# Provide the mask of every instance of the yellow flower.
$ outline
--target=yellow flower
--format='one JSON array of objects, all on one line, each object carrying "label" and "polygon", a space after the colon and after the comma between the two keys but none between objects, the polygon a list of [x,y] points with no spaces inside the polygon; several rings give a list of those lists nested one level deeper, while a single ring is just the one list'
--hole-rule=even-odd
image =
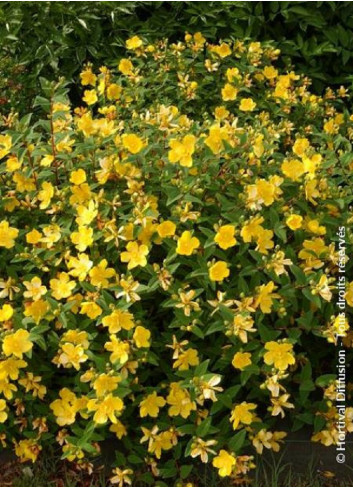
[{"label": "yellow flower", "polygon": [[80,73],[81,83],[84,86],[91,85],[95,85],[97,77],[96,76],[93,72],[92,74],[91,68],[87,68]]},{"label": "yellow flower", "polygon": [[142,267],[146,266],[147,262],[146,256],[148,255],[148,247],[145,245],[139,245],[137,241],[131,241],[127,244],[126,249],[127,251],[121,253],[120,258],[123,263],[128,263],[127,269],[130,270],[138,266],[142,266]]},{"label": "yellow flower", "polygon": [[93,399],[89,400],[87,404],[87,410],[95,412],[93,419],[95,423],[100,424],[104,424],[109,420],[113,423],[117,423],[117,416],[119,416],[124,407],[123,401],[119,398],[114,396],[110,393],[103,400]]},{"label": "yellow flower", "polygon": [[308,139],[304,138],[300,138],[296,140],[293,146],[293,151],[297,156],[301,157],[305,155],[310,146]]},{"label": "yellow flower", "polygon": [[0,423],[4,423],[8,417],[6,410],[7,407],[6,402],[4,399],[0,399]]},{"label": "yellow flower", "polygon": [[312,219],[307,222],[306,223],[306,227],[309,232],[320,235],[326,234],[326,227],[324,226],[320,226],[320,224],[318,220],[316,219]]},{"label": "yellow flower", "polygon": [[346,290],[345,299],[348,305],[352,307],[353,307],[353,281],[347,285]]},{"label": "yellow flower", "polygon": [[140,417],[142,418],[148,416],[155,418],[159,415],[159,408],[164,407],[166,403],[165,398],[158,396],[156,392],[152,392],[154,393],[150,394],[141,401],[139,405],[140,409]]},{"label": "yellow flower", "polygon": [[127,49],[135,50],[143,45],[143,41],[136,35],[126,41],[126,45]]},{"label": "yellow flower", "polygon": [[253,111],[256,107],[257,104],[250,98],[243,98],[242,100],[241,98],[239,109],[242,111]]},{"label": "yellow flower", "polygon": [[256,242],[257,244],[256,251],[260,251],[259,252],[267,255],[268,254],[268,250],[273,248],[274,246],[274,242],[272,239],[274,235],[273,231],[271,230],[262,229],[256,237]]},{"label": "yellow flower", "polygon": [[223,42],[221,45],[217,46],[212,46],[212,51],[222,58],[224,58],[230,55],[232,51],[228,44]]},{"label": "yellow flower", "polygon": [[30,192],[35,190],[36,188],[34,179],[30,177],[26,177],[23,173],[16,172],[13,177],[13,180],[16,185],[16,190],[19,192]]},{"label": "yellow flower", "polygon": [[7,356],[13,355],[18,358],[22,359],[24,353],[28,353],[32,349],[33,345],[32,341],[29,340],[30,335],[29,332],[21,328],[14,333],[8,335],[4,338],[2,347],[3,353]]},{"label": "yellow flower", "polygon": [[11,156],[7,159],[6,163],[6,167],[7,171],[12,172],[16,171],[21,168],[22,164],[21,163],[16,156]]},{"label": "yellow flower", "polygon": [[6,156],[10,152],[12,145],[12,139],[10,135],[0,135],[0,159],[1,159]]},{"label": "yellow flower", "polygon": [[67,388],[62,388],[59,393],[60,398],[53,401],[49,406],[53,413],[56,418],[56,421],[59,426],[69,425],[74,423],[76,417],[78,404],[76,395]]},{"label": "yellow flower", "polygon": [[47,389],[44,385],[40,384],[41,379],[43,378],[40,376],[36,376],[32,373],[30,372],[26,372],[26,376],[18,381],[18,383],[24,387],[25,387],[25,392],[31,392],[33,397],[37,397],[42,400],[45,396]]},{"label": "yellow flower", "polygon": [[256,307],[260,306],[261,311],[265,314],[271,313],[272,303],[273,305],[273,299],[280,298],[279,294],[273,292],[277,288],[272,280],[267,284],[259,287],[259,292],[256,298],[254,306]]},{"label": "yellow flower", "polygon": [[220,106],[216,107],[214,112],[215,116],[215,118],[220,120],[224,119],[228,117],[230,113],[224,106]]},{"label": "yellow flower", "polygon": [[[194,439],[191,445],[191,450],[190,454],[192,458],[200,457],[201,461],[204,463],[208,462],[209,453],[216,455],[216,453],[211,447],[219,442],[215,440],[209,440],[205,441],[198,437]],[[192,482],[185,485],[188,487],[193,487]]]},{"label": "yellow flower", "polygon": [[73,244],[75,244],[76,249],[81,252],[85,251],[87,248],[93,244],[93,229],[89,227],[83,226],[79,226],[77,231],[71,233],[70,238]]},{"label": "yellow flower", "polygon": [[91,105],[95,104],[98,100],[96,90],[92,89],[94,90],[86,90],[84,91],[84,95],[82,99],[87,105]]},{"label": "yellow flower", "polygon": [[158,426],[154,426],[151,431],[143,427],[141,428],[144,434],[143,438],[142,438],[140,442],[149,441],[148,452],[154,454],[158,460],[160,459],[162,450],[167,450],[171,449],[176,442],[175,435],[172,430],[165,431],[158,434]]},{"label": "yellow flower", "polygon": [[138,349],[139,348],[147,348],[150,346],[150,342],[151,332],[147,329],[141,326],[137,326],[135,330],[133,335],[133,339]]},{"label": "yellow flower", "polygon": [[112,485],[119,485],[119,487],[126,487],[126,485],[130,485],[131,487],[132,481],[130,476],[134,473],[132,469],[121,469],[117,467],[113,469],[112,473],[115,474],[114,476],[109,479]]},{"label": "yellow flower", "polygon": [[25,304],[25,309],[24,313],[25,317],[32,317],[37,325],[45,315],[49,308],[48,304],[45,300],[39,299],[41,300],[33,301],[35,302]]},{"label": "yellow flower", "polygon": [[98,397],[101,397],[108,393],[113,391],[117,389],[118,384],[121,379],[121,377],[107,374],[102,374],[94,381],[93,385],[93,389],[94,388]]},{"label": "yellow flower", "polygon": [[224,225],[219,228],[216,235],[215,236],[214,240],[218,245],[221,249],[225,250],[237,244],[237,242],[235,238],[235,226],[231,225]]},{"label": "yellow flower", "polygon": [[41,201],[40,205],[40,209],[46,209],[49,205],[51,200],[54,195],[54,189],[53,185],[49,182],[43,182],[41,188],[41,189],[38,193],[38,200]]},{"label": "yellow flower", "polygon": [[132,314],[127,311],[124,311],[119,309],[115,309],[110,315],[104,317],[102,321],[103,326],[108,327],[110,334],[114,334],[119,332],[122,329],[129,331],[134,327],[134,318]]},{"label": "yellow flower", "polygon": [[109,279],[115,276],[115,270],[112,268],[107,268],[108,263],[106,259],[104,259],[99,262],[99,264],[91,269],[89,273],[91,284],[97,287],[104,288],[109,287]]},{"label": "yellow flower", "polygon": [[96,217],[98,213],[98,211],[96,203],[92,200],[91,200],[85,205],[78,205],[76,210],[77,214],[77,218],[75,219],[76,223],[80,226],[86,226],[90,224]]},{"label": "yellow flower", "polygon": [[215,125],[210,127],[208,136],[205,140],[205,144],[209,147],[214,154],[219,154],[224,148],[223,140],[224,141],[230,142],[229,139],[228,131],[226,127],[220,127],[219,125]]},{"label": "yellow flower", "polygon": [[[18,390],[16,386],[13,384],[11,384],[7,378],[3,378],[2,380],[0,377],[0,394],[4,394],[3,395],[7,400],[11,400],[13,397],[14,393]],[[18,382],[21,383],[21,380]]]},{"label": "yellow flower", "polygon": [[79,461],[84,458],[85,455],[82,449],[70,443],[65,441],[67,443],[62,446],[63,458],[64,458],[70,462],[74,462],[76,459],[79,463]]},{"label": "yellow flower", "polygon": [[126,148],[130,153],[135,154],[139,153],[141,151],[144,146],[142,139],[134,134],[123,134],[122,137],[122,141],[124,148]]},{"label": "yellow flower", "polygon": [[157,230],[158,234],[161,238],[169,237],[170,236],[174,236],[176,230],[176,226],[172,221],[166,220],[161,223],[157,226]]},{"label": "yellow flower", "polygon": [[130,350],[130,346],[128,342],[122,341],[117,338],[116,335],[110,335],[110,342],[106,342],[104,346],[105,350],[112,352],[110,356],[110,361],[115,364],[118,360],[122,364],[126,363],[128,360]]},{"label": "yellow flower", "polygon": [[275,432],[273,433],[262,428],[253,438],[252,442],[258,454],[263,454],[263,448],[271,449],[277,453],[280,449],[280,444],[287,435],[287,433],[283,432]]},{"label": "yellow flower", "polygon": [[42,233],[39,232],[35,229],[33,229],[33,230],[26,234],[26,239],[27,243],[31,244],[35,244],[39,243],[42,237],[43,237]]},{"label": "yellow flower", "polygon": [[50,287],[52,291],[52,295],[55,299],[60,300],[64,298],[68,298],[71,294],[76,285],[75,281],[70,280],[70,276],[65,272],[61,272],[58,279],[50,279]]},{"label": "yellow flower", "polygon": [[42,448],[37,442],[36,440],[32,439],[25,439],[15,444],[15,454],[19,457],[21,462],[25,462],[30,461],[33,463],[35,462]]},{"label": "yellow flower", "polygon": [[263,145],[264,136],[262,133],[255,138],[253,146],[254,154],[259,158],[261,157],[264,152],[264,143]]},{"label": "yellow flower", "polygon": [[250,412],[256,409],[257,405],[253,403],[242,402],[242,403],[237,405],[233,408],[230,420],[233,424],[233,429],[236,430],[240,424],[249,425],[254,421],[255,415]]},{"label": "yellow flower", "polygon": [[35,277],[30,281],[24,281],[23,284],[26,287],[27,291],[23,293],[23,296],[27,298],[31,298],[35,301],[40,299],[42,295],[46,295],[47,289],[44,285],[43,286],[41,280],[39,277]]},{"label": "yellow flower", "polygon": [[290,396],[289,394],[280,395],[282,396],[271,398],[271,401],[272,405],[269,409],[269,413],[270,412],[272,416],[276,416],[281,415],[282,418],[286,417],[285,416],[285,412],[283,408],[292,409],[295,407],[292,403],[288,402],[288,400]]},{"label": "yellow flower", "polygon": [[234,356],[232,361],[232,365],[236,368],[240,370],[242,370],[246,367],[250,365],[251,365],[252,361],[251,360],[251,353],[245,352],[237,352]]},{"label": "yellow flower", "polygon": [[86,314],[89,318],[93,320],[95,319],[102,314],[102,310],[100,306],[94,302],[92,301],[81,302],[81,306],[80,313],[82,314]]},{"label": "yellow flower", "polygon": [[212,463],[214,467],[219,469],[218,473],[220,477],[223,477],[230,476],[236,464],[236,460],[235,457],[225,450],[220,450],[219,454],[213,459]]},{"label": "yellow flower", "polygon": [[156,233],[157,228],[157,224],[152,222],[151,220],[147,220],[144,224],[142,230],[139,232],[138,237],[138,241],[142,244],[146,245],[150,244],[152,236]]},{"label": "yellow flower", "polygon": [[263,73],[266,79],[271,80],[277,77],[278,73],[278,69],[277,71],[273,66],[267,66],[263,69]]},{"label": "yellow flower", "polygon": [[230,272],[227,263],[223,261],[217,261],[215,264],[210,267],[209,272],[209,276],[212,281],[217,281],[221,282],[230,275]]},{"label": "yellow flower", "polygon": [[199,365],[199,361],[198,354],[197,350],[191,348],[181,353],[180,353],[178,357],[173,364],[173,368],[177,368],[182,371],[184,370],[188,370],[191,366],[195,366]]},{"label": "yellow flower", "polygon": [[279,276],[283,274],[287,275],[288,274],[285,268],[285,266],[289,266],[293,265],[293,262],[289,259],[285,257],[285,253],[282,251],[278,251],[273,255],[271,259],[267,264],[268,269],[270,270],[274,270],[275,274]]},{"label": "yellow flower", "polygon": [[196,403],[191,400],[189,392],[185,389],[181,388],[179,384],[173,381],[170,385],[170,391],[167,397],[167,403],[171,406],[168,410],[168,414],[171,416],[179,416],[179,415],[185,419],[189,417],[191,411],[196,410]]},{"label": "yellow flower", "polygon": [[289,343],[278,343],[274,341],[270,341],[265,343],[265,349],[268,350],[264,355],[264,360],[267,365],[274,365],[276,369],[282,370],[286,370],[289,365],[295,365],[295,358],[293,355],[293,345]]},{"label": "yellow flower", "polygon": [[9,304],[3,304],[5,305],[1,308],[0,309],[0,322],[8,321],[13,315],[14,311],[11,305]]},{"label": "yellow flower", "polygon": [[200,242],[196,237],[192,237],[191,232],[189,231],[184,231],[179,239],[178,238],[177,244],[176,253],[180,255],[183,255],[190,256],[193,252],[196,249],[200,246]]},{"label": "yellow flower", "polygon": [[133,65],[131,61],[127,59],[124,58],[120,60],[118,67],[119,71],[123,73],[125,75],[132,75],[133,73]]},{"label": "yellow flower", "polygon": [[43,229],[44,237],[40,241],[46,244],[47,248],[51,248],[54,244],[55,243],[59,241],[61,237],[60,227],[56,224],[52,224],[52,225],[47,226]]},{"label": "yellow flower", "polygon": [[319,258],[324,255],[328,252],[328,247],[326,247],[323,239],[319,238],[317,238],[310,240],[305,240],[303,244],[303,249],[299,251],[298,257],[304,260],[308,263],[306,264],[316,268],[320,268],[323,264],[323,263]]},{"label": "yellow flower", "polygon": [[193,35],[193,39],[195,43],[196,44],[200,46],[201,46],[206,43],[206,39],[204,37],[201,32],[197,32]]},{"label": "yellow flower", "polygon": [[96,132],[97,128],[97,122],[93,121],[92,117],[90,113],[84,113],[77,121],[77,126],[80,131],[82,131],[86,138],[87,137],[88,137]]},{"label": "yellow flower", "polygon": [[109,430],[110,432],[115,433],[116,436],[119,440],[123,438],[123,436],[125,436],[127,435],[127,431],[125,426],[118,420],[117,421],[117,422],[111,425],[110,424]]},{"label": "yellow flower", "polygon": [[8,249],[12,248],[15,244],[15,240],[19,234],[19,230],[15,228],[10,227],[8,221],[4,220],[0,222],[0,247],[4,247]]},{"label": "yellow flower", "polygon": [[312,179],[313,176],[314,177],[318,167],[319,167],[322,161],[322,156],[319,154],[315,154],[310,157],[310,158],[304,155],[302,158],[303,163],[304,167],[304,171],[308,173]]},{"label": "yellow flower", "polygon": [[169,142],[170,150],[168,153],[168,158],[171,163],[179,162],[181,166],[186,167],[192,167],[192,156],[195,150],[196,137],[192,135],[187,135],[180,141],[172,138]]},{"label": "yellow flower", "polygon": [[69,368],[73,367],[77,370],[81,369],[80,368],[80,363],[84,363],[89,357],[84,353],[84,348],[79,345],[74,345],[70,343],[63,344],[61,350],[63,351],[59,355],[58,360],[58,364],[64,365],[64,368]]},{"label": "yellow flower", "polygon": [[323,299],[327,301],[331,301],[332,297],[332,293],[330,289],[333,287],[329,285],[328,277],[326,275],[322,275],[317,285],[312,289],[312,293],[318,293]]},{"label": "yellow flower", "polygon": [[75,142],[75,140],[73,139],[69,139],[69,137],[68,136],[63,139],[59,140],[61,141],[56,144],[56,149],[58,153],[64,152],[70,153],[73,151],[72,147]]},{"label": "yellow flower", "polygon": [[122,92],[122,88],[121,86],[114,83],[111,83],[107,89],[107,96],[109,100],[118,100],[120,97]]},{"label": "yellow flower", "polygon": [[65,332],[60,341],[62,343],[72,343],[76,345],[79,345],[86,349],[89,347],[88,335],[86,331],[81,331],[77,329],[70,329],[66,331]]},{"label": "yellow flower", "polygon": [[281,169],[284,175],[291,180],[296,182],[300,181],[301,177],[305,172],[305,170],[303,162],[299,160],[284,160],[281,166]]},{"label": "yellow flower", "polygon": [[301,228],[302,226],[303,220],[302,216],[296,214],[292,214],[286,219],[286,223],[288,227],[292,230],[296,230]]},{"label": "yellow flower", "polygon": [[260,209],[262,205],[269,206],[282,194],[282,191],[279,187],[283,181],[280,177],[275,180],[271,179],[268,181],[264,179],[259,179],[255,181],[255,184],[247,186],[247,206],[251,209]]},{"label": "yellow flower", "polygon": [[79,281],[84,281],[90,269],[92,268],[93,262],[90,260],[88,255],[84,253],[80,253],[77,257],[70,256],[69,261],[68,259],[67,265],[69,269],[69,274],[74,277],[78,278]]},{"label": "yellow flower", "polygon": [[228,68],[226,71],[226,77],[227,79],[230,83],[233,82],[233,81],[241,78],[239,73],[239,69],[236,67],[232,67],[234,68]]},{"label": "yellow flower", "polygon": [[260,234],[263,230],[262,226],[261,225],[264,221],[264,217],[253,217],[248,223],[243,226],[240,233],[242,238],[243,238],[244,242],[250,242]]},{"label": "yellow flower", "polygon": [[222,99],[225,101],[232,101],[236,99],[238,92],[237,88],[232,85],[233,84],[227,83],[223,88],[221,92],[222,96]]},{"label": "yellow flower", "polygon": [[248,339],[248,333],[257,331],[253,327],[254,321],[250,315],[236,314],[234,317],[233,323],[231,327],[231,332],[240,339],[243,343],[247,343]]},{"label": "yellow flower", "polygon": [[79,185],[85,182],[87,178],[86,173],[83,169],[79,169],[72,172],[71,173],[70,178],[70,182],[76,185]]}]

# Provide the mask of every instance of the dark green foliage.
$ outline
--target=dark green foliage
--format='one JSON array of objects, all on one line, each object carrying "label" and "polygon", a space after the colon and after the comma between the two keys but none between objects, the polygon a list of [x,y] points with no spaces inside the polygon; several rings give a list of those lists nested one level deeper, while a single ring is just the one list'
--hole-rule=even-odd
[{"label": "dark green foliage", "polygon": [[[181,38],[185,31],[195,32],[201,30],[209,39],[228,38],[249,38],[257,40],[273,39],[277,42],[284,55],[291,58],[297,70],[313,78],[315,91],[321,91],[324,85],[346,83],[352,80],[350,65],[353,57],[353,3],[348,1],[304,2],[275,1],[265,2],[214,1],[208,2],[169,2],[165,1],[113,2],[6,2],[0,2],[0,36],[1,54],[0,69],[2,94],[0,101],[0,107],[7,108],[12,105],[21,111],[27,111],[33,100],[32,94],[36,91],[38,76],[52,79],[61,76],[71,79],[77,76],[84,62],[90,60],[96,65],[114,63],[120,55],[126,39],[134,34],[145,35],[151,39],[166,37],[177,40]],[[21,92],[21,104],[18,98]]]}]

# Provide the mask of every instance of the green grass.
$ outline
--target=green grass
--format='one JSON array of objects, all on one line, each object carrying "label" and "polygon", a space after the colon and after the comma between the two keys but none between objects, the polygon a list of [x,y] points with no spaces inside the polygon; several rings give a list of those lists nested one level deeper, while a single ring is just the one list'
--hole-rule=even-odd
[{"label": "green grass", "polygon": [[21,464],[16,460],[11,461],[0,465],[0,486],[21,487],[77,487],[81,486],[92,487],[105,487],[108,481],[105,477],[103,467],[95,468],[91,475],[84,471],[77,470],[74,465],[60,459],[57,454],[50,452],[40,456],[35,464]]},{"label": "green grass", "polygon": [[[83,486],[88,487],[109,487],[109,466],[102,465],[95,468],[92,474],[75,469],[74,465],[61,460],[53,452],[40,457],[35,465],[20,464],[16,461],[0,464],[0,486],[25,487],[58,487],[62,486],[73,487]],[[243,487],[334,487],[350,487],[353,483],[353,469],[349,467],[352,472],[352,476],[342,478],[328,471],[320,470],[318,463],[312,456],[309,460],[305,472],[300,474],[292,463],[283,463],[284,451],[281,455],[257,456],[256,463],[256,469],[249,474],[239,485]],[[216,487],[223,486],[230,487],[234,484],[228,479],[220,479],[215,471],[208,466],[202,465],[199,471],[200,477],[198,481],[188,481],[199,487]]]},{"label": "green grass", "polygon": [[319,487],[332,486],[333,480],[335,486],[345,486],[350,481],[344,481],[344,484],[340,484],[338,479],[328,471],[322,471],[318,469],[318,465],[313,456],[308,460],[308,464],[305,473],[298,473],[293,464],[287,463],[283,463],[283,454],[277,457],[272,454],[268,458],[258,457],[256,462],[257,466],[255,472],[255,476],[252,485],[262,487],[266,486],[273,487],[297,487],[301,486],[308,487]]}]

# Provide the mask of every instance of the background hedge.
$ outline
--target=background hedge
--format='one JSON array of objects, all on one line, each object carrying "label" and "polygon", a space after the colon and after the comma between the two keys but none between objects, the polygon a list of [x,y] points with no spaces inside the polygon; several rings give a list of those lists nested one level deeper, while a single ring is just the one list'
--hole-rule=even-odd
[{"label": "background hedge", "polygon": [[[63,76],[70,79],[76,77],[85,61],[90,60],[97,66],[107,63],[111,65],[121,53],[126,39],[134,34],[145,35],[152,40],[158,37],[177,39],[186,31],[194,32],[201,31],[210,39],[229,38],[249,38],[259,40],[276,40],[285,58],[291,58],[298,72],[303,72],[313,79],[314,90],[319,93],[324,86],[351,82],[351,61],[353,57],[353,3],[348,1],[304,2],[237,2],[214,1],[208,2],[169,2],[165,1],[113,2],[0,2],[0,88],[2,92],[0,103],[3,109],[12,106],[25,112],[32,106],[32,95],[37,89],[39,76],[51,79]],[[22,97],[25,89],[27,97]],[[21,103],[18,96],[22,92]],[[74,92],[71,97],[78,98]]]}]

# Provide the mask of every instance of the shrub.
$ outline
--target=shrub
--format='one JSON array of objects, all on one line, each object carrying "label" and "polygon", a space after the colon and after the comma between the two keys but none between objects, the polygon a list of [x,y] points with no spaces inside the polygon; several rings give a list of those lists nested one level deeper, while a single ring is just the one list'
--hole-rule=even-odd
[{"label": "shrub", "polygon": [[[350,64],[353,54],[352,20],[353,6],[351,2],[264,2],[254,1],[250,2],[226,1],[196,2],[139,1],[135,2],[18,2],[6,1],[0,3],[0,33],[1,55],[12,62],[11,70],[0,68],[1,78],[10,80],[4,98],[21,113],[27,113],[37,91],[39,76],[54,80],[60,75],[68,79],[76,79],[86,60],[91,60],[97,68],[103,64],[111,65],[123,51],[125,39],[138,32],[152,38],[167,37],[177,41],[186,30],[196,32],[200,30],[212,40],[232,37],[236,39],[275,40],[287,62],[289,57],[295,64],[297,71],[312,77],[315,91],[320,94],[327,84],[352,83]],[[70,95],[72,101],[77,104],[78,94],[73,83]],[[16,90],[16,86],[21,86],[21,94]],[[1,113],[3,108],[0,102]]]},{"label": "shrub", "polygon": [[[352,117],[345,107],[346,89],[329,90],[321,97],[310,93],[308,78],[276,69],[279,51],[270,44],[240,41],[211,44],[199,33],[175,44],[162,41],[150,44],[136,36],[127,41],[128,54],[113,68],[102,67],[95,74],[88,64],[81,74],[82,104],[73,110],[68,103],[66,83],[51,84],[42,79],[43,93],[35,101],[44,116],[32,124],[30,116],[7,119],[8,128],[0,136],[2,219],[0,223],[1,319],[0,407],[2,444],[12,445],[22,461],[34,460],[47,445],[60,445],[63,456],[85,469],[99,450],[99,442],[108,438],[118,438],[112,484],[165,484],[169,481],[197,481],[198,469],[191,459],[210,464],[222,475],[239,482],[253,466],[252,453],[270,449],[278,451],[288,431],[311,425],[314,440],[329,445],[337,443],[336,411],[333,404],[336,374],[335,346],[338,332],[348,350],[352,345],[352,336],[335,305],[344,239],[348,255],[352,248],[352,231],[342,228],[352,222],[350,175],[352,171]],[[353,282],[346,284],[347,311],[351,313]],[[347,430],[352,431],[352,408],[346,408]],[[278,429],[278,420],[285,417],[287,424]],[[346,268],[347,278],[352,269],[350,260]]]}]

